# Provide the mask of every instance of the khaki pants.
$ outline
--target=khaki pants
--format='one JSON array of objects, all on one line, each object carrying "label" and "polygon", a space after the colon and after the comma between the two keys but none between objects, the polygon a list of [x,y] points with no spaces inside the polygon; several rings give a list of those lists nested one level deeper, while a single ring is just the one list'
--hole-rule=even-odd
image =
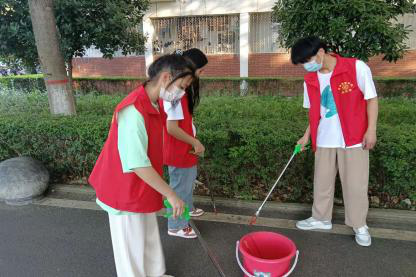
[{"label": "khaki pants", "polygon": [[158,225],[155,213],[142,214],[139,213],[130,215],[115,215],[109,214],[109,219],[111,234],[114,255],[117,274],[118,277],[137,277],[162,276],[165,272],[165,262],[159,232]]},{"label": "khaki pants", "polygon": [[315,155],[314,190],[314,201],[312,209],[312,216],[318,220],[332,220],[332,215],[336,174],[339,171],[342,187],[345,210],[345,224],[351,227],[359,228],[366,225],[366,219],[369,205],[368,198],[369,162],[369,151],[360,147],[347,149],[341,148],[317,148]]}]

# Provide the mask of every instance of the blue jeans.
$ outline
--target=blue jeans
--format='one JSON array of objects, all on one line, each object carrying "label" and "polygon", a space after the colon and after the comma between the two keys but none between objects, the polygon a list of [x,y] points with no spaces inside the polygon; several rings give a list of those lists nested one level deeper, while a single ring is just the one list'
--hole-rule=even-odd
[{"label": "blue jeans", "polygon": [[[194,183],[196,179],[197,175],[197,166],[192,167],[188,168],[181,168],[169,166],[168,168],[169,172],[170,185],[177,195],[180,198],[187,204],[191,212],[193,209],[193,201],[192,199]],[[184,219],[176,219],[176,220],[169,216],[168,221],[168,230],[179,230],[188,227],[188,222]],[[171,209],[168,209],[168,212],[171,212]]]}]

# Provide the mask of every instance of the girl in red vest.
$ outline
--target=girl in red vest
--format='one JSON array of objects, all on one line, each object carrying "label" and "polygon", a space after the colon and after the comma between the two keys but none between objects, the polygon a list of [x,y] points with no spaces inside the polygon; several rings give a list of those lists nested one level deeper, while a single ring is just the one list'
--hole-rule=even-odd
[{"label": "girl in red vest", "polygon": [[132,277],[165,276],[165,264],[156,217],[156,212],[162,208],[162,196],[166,197],[172,205],[175,219],[184,212],[184,203],[162,178],[163,170],[163,136],[162,118],[158,104],[159,98],[168,101],[177,101],[185,94],[184,89],[192,82],[194,71],[193,66],[181,56],[172,54],[161,57],[150,66],[148,72],[149,80],[132,92],[118,104],[114,113],[108,137],[92,172],[89,178],[89,183],[94,187],[97,197],[97,204],[108,213],[116,268],[118,277]]},{"label": "girl in red vest", "polygon": [[[200,216],[205,212],[201,209],[194,208],[192,198],[194,185],[197,175],[197,170],[198,156],[203,155],[205,148],[196,137],[196,129],[193,123],[193,115],[195,108],[199,102],[199,80],[195,79],[192,84],[188,88],[185,95],[180,101],[176,102],[161,101],[166,117],[166,123],[164,127],[164,164],[168,166],[169,174],[169,183],[172,188],[185,202],[191,208],[190,216]],[[168,235],[186,238],[196,238],[197,236],[186,220],[180,219],[168,218]],[[186,51],[180,54],[191,62],[195,66],[197,78],[201,74],[204,67],[208,61],[203,52],[198,49],[194,48]]]},{"label": "girl in red vest", "polygon": [[366,222],[368,208],[369,150],[375,146],[376,140],[376,127],[378,112],[377,96],[370,68],[363,62],[354,58],[345,58],[338,55],[327,53],[326,46],[318,37],[309,37],[297,41],[291,51],[291,59],[294,64],[302,64],[309,73],[305,75],[304,92],[304,107],[309,109],[309,126],[304,135],[298,142],[304,146],[309,142],[310,137],[312,141],[312,147],[315,153],[314,194],[314,200],[311,218],[297,222],[296,227],[303,230],[322,229],[332,229],[331,220],[332,214],[335,180],[338,171],[341,179],[345,210],[345,224],[353,228],[356,242],[362,246],[371,246],[371,237]]}]

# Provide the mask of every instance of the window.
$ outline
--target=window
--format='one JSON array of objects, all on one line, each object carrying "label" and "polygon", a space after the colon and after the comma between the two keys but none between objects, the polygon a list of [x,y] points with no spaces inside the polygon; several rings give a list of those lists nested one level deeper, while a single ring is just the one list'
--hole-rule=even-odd
[{"label": "window", "polygon": [[152,19],[152,23],[154,27],[153,50],[153,54],[161,54],[172,53],[175,49],[180,49],[184,50],[195,47],[200,49],[208,54],[217,54],[226,53],[228,54],[239,53],[239,15],[222,15],[218,16],[204,16],[182,17],[164,18]]},{"label": "window", "polygon": [[275,52],[286,53],[287,50],[279,46],[277,42],[279,24],[272,21],[272,12],[267,12],[263,13],[250,13],[250,28],[249,32],[250,48],[250,52],[255,53],[268,53]]},{"label": "window", "polygon": [[404,24],[406,26],[410,26],[410,28],[408,28],[412,31],[408,34],[407,44],[408,48],[412,50],[416,49],[416,14],[405,14],[405,15],[398,17],[398,23]]}]

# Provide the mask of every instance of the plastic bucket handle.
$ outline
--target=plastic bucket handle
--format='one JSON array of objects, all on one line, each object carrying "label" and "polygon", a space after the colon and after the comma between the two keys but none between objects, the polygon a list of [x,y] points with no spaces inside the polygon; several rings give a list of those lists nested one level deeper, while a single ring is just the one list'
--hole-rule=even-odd
[{"label": "plastic bucket handle", "polygon": [[[237,241],[236,244],[236,256],[237,262],[240,268],[247,276],[252,277],[257,277],[252,275],[242,266],[242,265],[239,258],[239,241]],[[281,277],[287,277],[292,273],[295,268],[298,261],[299,251],[298,249],[296,252],[295,262],[294,260],[294,262],[291,269],[285,274]]]}]

